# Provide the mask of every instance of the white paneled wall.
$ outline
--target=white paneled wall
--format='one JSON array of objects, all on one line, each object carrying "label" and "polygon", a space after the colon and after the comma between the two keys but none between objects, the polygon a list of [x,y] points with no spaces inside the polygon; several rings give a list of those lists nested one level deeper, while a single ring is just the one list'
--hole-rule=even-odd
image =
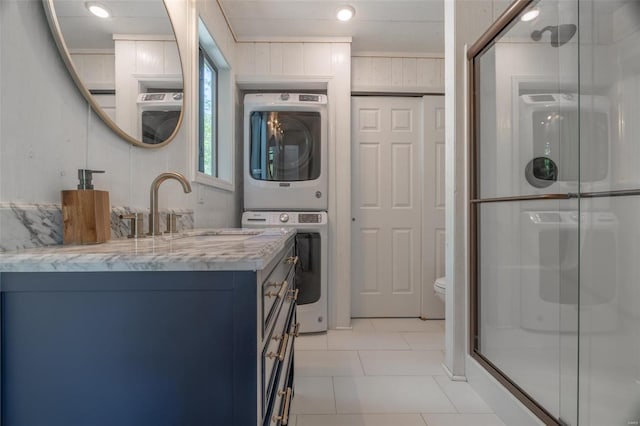
[{"label": "white paneled wall", "polygon": [[175,41],[169,40],[156,40],[128,39],[118,36],[115,41],[116,122],[126,132],[131,135],[137,135],[137,96],[140,90],[140,85],[145,82],[158,81],[158,85],[162,87],[162,81],[181,82],[182,76],[180,57]]},{"label": "white paneled wall", "polygon": [[349,47],[350,43],[312,42],[289,42],[285,43],[265,42],[245,42],[237,44],[238,68],[238,74],[242,76],[256,75],[261,76],[287,76],[326,77],[335,76],[337,61],[344,62],[343,53],[335,52],[335,46]]},{"label": "white paneled wall", "polygon": [[408,93],[444,93],[444,58],[427,58],[405,57],[360,56],[352,58],[352,92],[385,92]]},{"label": "white paneled wall", "polygon": [[[233,36],[227,24],[225,17],[216,1],[206,1],[196,0],[194,2],[196,6],[195,12],[203,21],[206,25],[209,32],[215,41],[217,46],[222,52],[232,69],[236,69],[236,43]],[[168,0],[171,1],[185,1],[183,0]]]},{"label": "white paneled wall", "polygon": [[97,52],[87,53],[72,53],[71,56],[78,73],[84,81],[89,90],[115,90],[115,53],[107,51],[102,53]]},{"label": "white paneled wall", "polygon": [[351,43],[343,40],[333,42],[245,42],[237,44],[237,81],[241,88],[263,89],[284,88],[293,89],[310,87],[310,84],[326,84],[328,97],[329,139],[329,189],[329,282],[333,287],[329,289],[329,328],[349,327],[351,308],[350,296],[351,206],[350,100],[351,84]]}]

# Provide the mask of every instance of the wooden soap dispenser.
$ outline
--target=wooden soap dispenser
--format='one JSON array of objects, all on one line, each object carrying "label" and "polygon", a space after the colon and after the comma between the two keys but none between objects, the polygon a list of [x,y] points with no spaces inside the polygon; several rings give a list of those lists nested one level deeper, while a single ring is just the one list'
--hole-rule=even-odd
[{"label": "wooden soap dispenser", "polygon": [[108,241],[111,234],[109,193],[105,191],[95,190],[92,184],[93,173],[104,173],[104,171],[83,169],[78,169],[78,175],[79,183],[76,190],[61,190],[63,226],[63,244],[94,244]]}]

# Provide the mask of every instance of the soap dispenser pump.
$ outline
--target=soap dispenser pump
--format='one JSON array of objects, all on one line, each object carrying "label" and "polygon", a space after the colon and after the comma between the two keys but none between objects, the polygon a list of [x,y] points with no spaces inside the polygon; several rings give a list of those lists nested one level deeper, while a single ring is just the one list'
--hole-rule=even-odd
[{"label": "soap dispenser pump", "polygon": [[109,240],[111,232],[109,195],[107,191],[95,190],[92,181],[94,173],[105,173],[100,170],[78,169],[78,176],[79,182],[76,190],[65,190],[61,192],[63,223],[63,244],[90,244],[101,243]]},{"label": "soap dispenser pump", "polygon": [[78,169],[78,175],[79,183],[76,189],[83,190],[91,190],[95,188],[92,184],[93,173],[105,173],[105,171],[103,170]]}]

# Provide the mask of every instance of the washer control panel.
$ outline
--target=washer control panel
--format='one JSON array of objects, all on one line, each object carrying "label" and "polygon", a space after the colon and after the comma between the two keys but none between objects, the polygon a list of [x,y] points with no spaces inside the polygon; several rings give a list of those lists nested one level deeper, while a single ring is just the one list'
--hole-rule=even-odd
[{"label": "washer control panel", "polygon": [[300,213],[298,216],[298,223],[321,223],[323,217],[319,214],[304,213]]},{"label": "washer control panel", "polygon": [[311,212],[309,211],[303,211],[299,212],[295,211],[276,212],[272,211],[250,211],[243,213],[242,220],[242,225],[250,227],[288,227],[305,225],[314,228],[326,226],[328,223],[328,217],[326,212],[322,211]]}]

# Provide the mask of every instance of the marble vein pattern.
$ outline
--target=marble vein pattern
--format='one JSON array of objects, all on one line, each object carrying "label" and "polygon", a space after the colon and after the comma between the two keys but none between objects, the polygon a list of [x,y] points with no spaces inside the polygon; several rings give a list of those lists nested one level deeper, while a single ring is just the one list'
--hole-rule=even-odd
[{"label": "marble vein pattern", "polygon": [[[0,252],[63,244],[63,225],[61,208],[60,204],[48,203],[29,204],[25,203],[0,203]],[[120,215],[141,212],[145,214],[145,225],[148,224],[148,210],[125,207],[112,207],[111,214],[111,239],[126,237],[129,233],[129,221],[120,219]],[[167,209],[160,212],[160,229],[166,229],[166,218],[169,213],[181,215],[177,221],[177,231],[194,229],[194,215],[192,210],[182,209]]]},{"label": "marble vein pattern", "polygon": [[26,249],[0,253],[0,272],[62,272],[85,271],[152,271],[219,270],[260,270],[267,266],[295,235],[295,229],[266,229],[262,230],[234,229],[208,229],[188,231],[180,234],[134,239],[123,238],[96,245],[68,245]]},{"label": "marble vein pattern", "polygon": [[62,244],[63,239],[61,206],[54,204],[35,204],[1,203],[0,208],[0,251],[13,250],[25,248]]}]

